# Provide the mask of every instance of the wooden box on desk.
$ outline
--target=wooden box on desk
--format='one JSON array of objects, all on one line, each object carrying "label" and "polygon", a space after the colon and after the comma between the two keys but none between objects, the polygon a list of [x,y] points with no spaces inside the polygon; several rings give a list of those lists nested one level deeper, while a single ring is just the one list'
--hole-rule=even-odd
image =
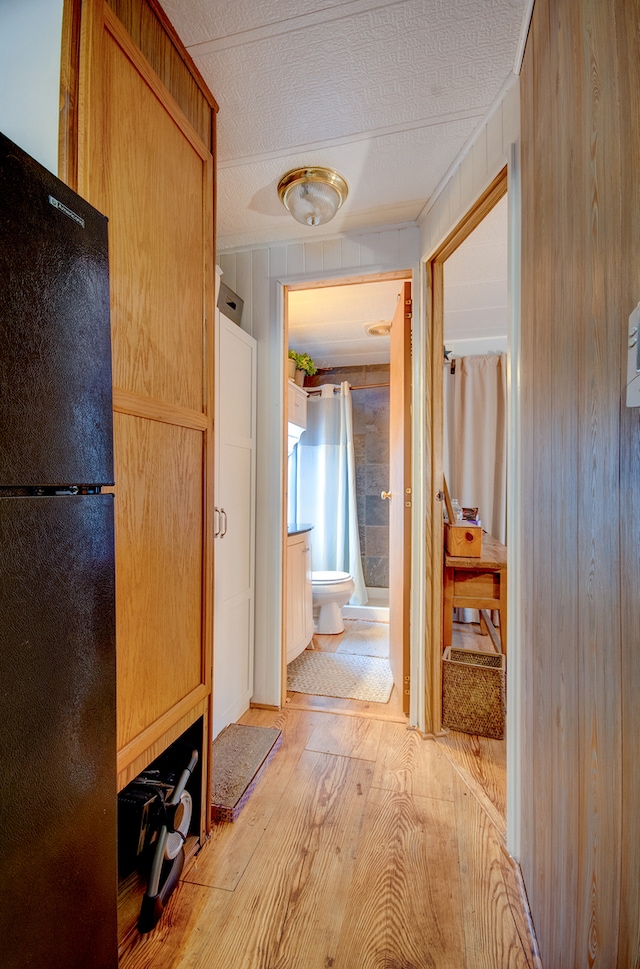
[{"label": "wooden box on desk", "polygon": [[478,525],[472,525],[463,521],[452,524],[445,523],[445,546],[447,553],[454,556],[481,557],[482,553],[482,527]]}]

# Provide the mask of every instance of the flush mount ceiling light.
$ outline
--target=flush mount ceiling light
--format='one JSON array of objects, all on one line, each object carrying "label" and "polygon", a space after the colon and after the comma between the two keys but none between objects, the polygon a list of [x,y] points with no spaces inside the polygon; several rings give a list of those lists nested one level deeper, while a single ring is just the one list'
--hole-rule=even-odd
[{"label": "flush mount ceiling light", "polygon": [[376,337],[389,336],[391,329],[391,324],[386,322],[378,322],[380,323],[371,324],[366,326],[366,331],[368,335]]},{"label": "flush mount ceiling light", "polygon": [[282,177],[278,185],[278,194],[281,201],[295,219],[302,224],[313,226],[322,225],[331,220],[347,197],[348,189],[346,181],[334,170],[321,167],[292,169]]}]

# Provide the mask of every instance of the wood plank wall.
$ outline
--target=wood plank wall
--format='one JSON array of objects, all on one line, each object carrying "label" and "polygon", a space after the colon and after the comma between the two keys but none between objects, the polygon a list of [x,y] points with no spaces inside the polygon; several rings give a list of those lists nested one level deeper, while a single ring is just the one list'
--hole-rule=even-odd
[{"label": "wood plank wall", "polygon": [[[640,967],[640,768],[638,760],[640,741],[640,631],[638,620],[640,611],[640,409],[627,409],[623,403],[621,410],[620,461],[620,488],[621,502],[619,530],[622,585],[621,639],[622,685],[622,853],[620,925],[618,965]],[[622,204],[620,214],[621,249],[620,258],[624,302],[623,313],[640,299],[640,1],[628,2],[625,18],[618,16],[615,23],[617,47],[621,63],[618,80],[622,123]]]},{"label": "wood plank wall", "polygon": [[638,622],[640,523],[640,416],[624,406],[627,317],[640,298],[640,187],[639,41],[640,7],[638,0],[536,0],[521,78],[522,218],[522,408],[524,509],[523,641],[526,705],[524,721],[522,869],[545,967],[637,967],[640,963],[640,850],[638,742],[640,737],[640,658]]}]

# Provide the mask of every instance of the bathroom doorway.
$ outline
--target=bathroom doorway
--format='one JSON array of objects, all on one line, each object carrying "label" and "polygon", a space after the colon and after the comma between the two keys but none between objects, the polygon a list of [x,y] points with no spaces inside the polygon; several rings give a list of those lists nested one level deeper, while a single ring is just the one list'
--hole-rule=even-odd
[{"label": "bathroom doorway", "polygon": [[[405,354],[410,342],[410,299],[402,282],[412,275],[408,272],[309,283],[285,289],[286,323],[285,346],[310,355],[319,373],[305,377],[304,391],[315,398],[322,384],[339,385],[345,379],[352,389],[359,542],[367,602],[344,606],[343,613],[347,624],[387,621],[395,622],[392,647],[400,658],[393,663],[396,699],[404,700],[409,660],[408,625],[408,599],[402,592],[409,589],[409,575],[401,575],[394,588],[401,591],[399,601],[394,602],[393,581],[389,580],[399,563],[390,529],[393,488],[390,475],[391,434],[390,429],[390,402],[394,387],[406,422],[401,441],[393,440],[394,463],[410,468],[410,452],[403,442],[410,439],[409,397],[411,380],[410,356]],[[398,361],[391,367],[391,324],[399,306],[401,323],[396,323],[396,336],[403,323],[405,335]],[[409,560],[408,549],[400,549],[401,568]],[[399,508],[405,508],[401,486],[396,485]],[[331,638],[324,636],[321,648],[332,649]],[[405,514],[410,535],[410,506]]]}]

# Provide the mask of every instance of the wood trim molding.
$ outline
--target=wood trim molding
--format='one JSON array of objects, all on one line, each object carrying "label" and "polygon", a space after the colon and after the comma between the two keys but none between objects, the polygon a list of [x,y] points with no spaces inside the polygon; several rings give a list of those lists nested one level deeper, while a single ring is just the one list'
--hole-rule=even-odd
[{"label": "wood trim molding", "polygon": [[104,7],[104,26],[111,34],[114,40],[120,47],[177,125],[203,160],[209,159],[211,153],[199,134],[188,119],[181,107],[165,86],[145,56],[136,45],[115,13],[105,2]]},{"label": "wood trim molding", "polygon": [[103,64],[102,38],[104,30],[102,16],[103,0],[83,0],[81,7],[80,40],[78,80],[78,105],[74,120],[76,125],[75,142],[77,149],[76,169],[77,175],[76,190],[86,198],[90,198],[89,184],[91,172],[103,162],[99,152],[101,125],[101,120],[97,106],[104,102],[102,86]]},{"label": "wood trim molding", "polygon": [[505,166],[487,187],[474,204],[455,226],[432,256],[430,262],[438,261],[444,263],[477,227],[498,202],[507,193],[507,167]]},{"label": "wood trim molding", "polygon": [[77,191],[78,175],[78,112],[80,52],[81,0],[64,0],[63,9],[60,84],[60,108],[58,146],[58,177],[73,189]]},{"label": "wood trim molding", "polygon": [[357,285],[381,281],[410,280],[414,272],[410,269],[351,276],[343,276],[331,277],[320,280],[309,280],[286,284],[287,292],[351,285]]},{"label": "wood trim molding", "polygon": [[443,318],[444,314],[443,293],[443,263],[432,260],[427,263],[426,295],[427,326],[426,331],[426,363],[427,379],[425,460],[431,472],[426,504],[425,540],[427,571],[425,594],[425,733],[434,736],[441,736],[441,663],[443,586],[443,524],[442,503],[435,498],[442,489],[443,386],[443,369],[441,363],[443,340]]},{"label": "wood trim molding", "polygon": [[[203,166],[203,178],[209,179],[214,191],[211,195],[204,190],[203,232],[205,270],[203,356],[203,397],[205,412],[202,416],[205,420],[203,444],[204,501],[202,546],[204,558],[202,573],[202,657],[201,677],[212,698],[213,682],[214,640],[214,571],[215,565],[214,538],[215,468],[214,464],[215,446],[213,426],[215,410],[214,357],[215,339],[216,289],[217,273],[206,271],[206,266],[215,267],[214,233],[215,229],[215,170],[213,158],[209,157]],[[209,702],[206,716],[206,736],[213,739],[213,703]],[[206,762],[202,772],[208,779],[211,775],[211,743],[208,742]],[[210,827],[210,812],[206,811],[205,823],[206,832]]]},{"label": "wood trim molding", "polygon": [[114,412],[194,429],[207,432],[210,422],[209,417],[205,414],[183,407],[151,399],[130,391],[120,388],[113,388],[113,408]]},{"label": "wood trim molding", "polygon": [[[123,779],[125,785],[156,756],[154,745],[159,740],[158,754],[163,750],[201,716],[207,717],[208,699],[210,695],[210,688],[203,684],[200,684],[146,729],[120,749],[117,754],[118,787]],[[142,760],[138,769],[138,757]]]}]

